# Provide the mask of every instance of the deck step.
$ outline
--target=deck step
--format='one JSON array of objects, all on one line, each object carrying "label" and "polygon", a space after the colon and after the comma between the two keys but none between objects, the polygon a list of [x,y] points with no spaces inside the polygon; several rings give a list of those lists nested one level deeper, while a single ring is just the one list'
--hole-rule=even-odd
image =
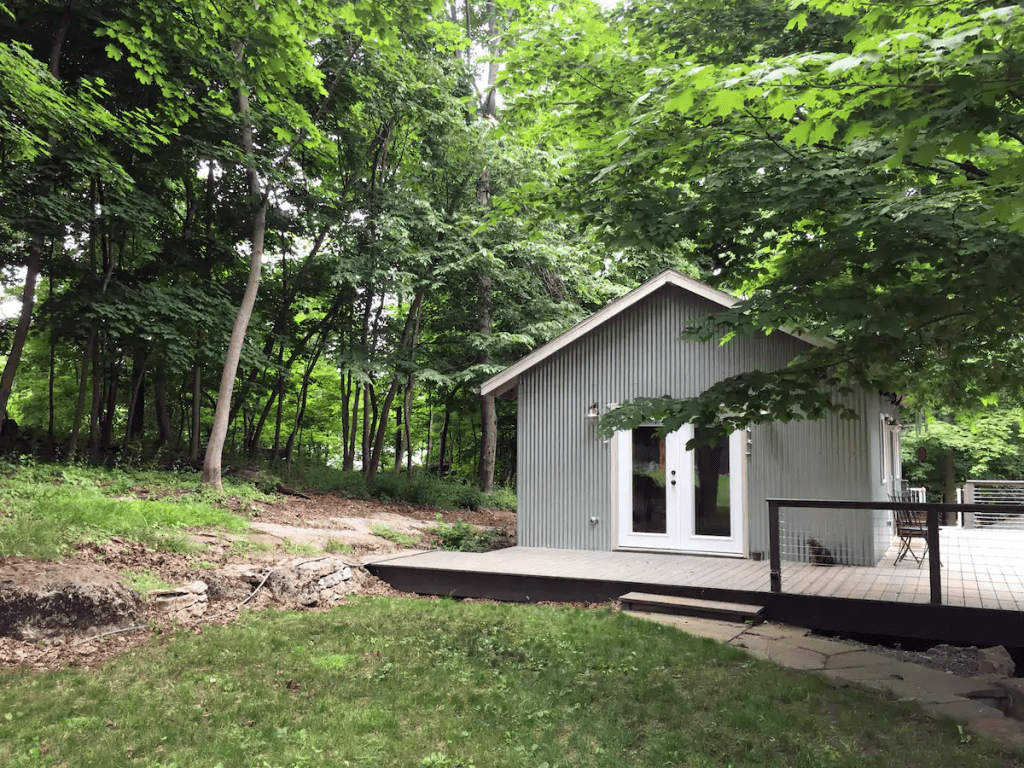
[{"label": "deck step", "polygon": [[622,608],[631,611],[664,613],[739,622],[760,623],[763,619],[764,607],[755,605],[637,592],[630,592],[619,598]]}]

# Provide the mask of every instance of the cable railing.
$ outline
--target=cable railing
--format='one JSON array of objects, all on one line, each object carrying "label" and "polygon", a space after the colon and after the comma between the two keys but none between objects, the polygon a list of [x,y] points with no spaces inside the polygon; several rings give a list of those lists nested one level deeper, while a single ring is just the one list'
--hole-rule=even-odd
[{"label": "cable railing", "polygon": [[994,510],[992,505],[1024,505],[1024,481],[988,480],[969,480],[964,484],[963,499],[965,504],[985,505],[984,511],[965,515],[963,525],[967,528],[979,528],[986,527],[995,530],[1024,530],[1024,517],[1016,515],[1008,515]]},{"label": "cable railing", "polygon": [[[956,504],[869,501],[863,502],[771,498],[768,502],[770,589],[777,594],[783,591],[783,561],[790,572],[789,594],[809,593],[877,599],[1024,610],[1024,506],[1012,504]],[[948,513],[997,515],[1016,524],[1013,530],[969,530],[941,526],[942,518]],[[837,566],[844,569],[826,577],[827,571],[809,566]]]}]

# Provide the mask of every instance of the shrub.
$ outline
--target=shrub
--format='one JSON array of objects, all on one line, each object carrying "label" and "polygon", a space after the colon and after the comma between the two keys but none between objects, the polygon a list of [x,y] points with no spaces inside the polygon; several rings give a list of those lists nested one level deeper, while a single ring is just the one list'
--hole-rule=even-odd
[{"label": "shrub", "polygon": [[475,511],[479,510],[484,504],[486,497],[479,489],[467,484],[461,484],[453,487],[452,492],[452,500],[455,507]]},{"label": "shrub", "polygon": [[398,500],[411,504],[436,507],[444,509],[461,509],[478,510],[484,503],[487,498],[483,493],[474,487],[461,481],[439,478],[426,473],[414,472],[413,474],[392,472],[379,474],[368,488],[368,494],[383,501]]},{"label": "shrub", "polygon": [[517,499],[515,490],[507,487],[498,487],[488,496],[486,505],[495,508],[514,511],[517,509]]},{"label": "shrub", "polygon": [[335,467],[295,462],[292,467],[288,479],[289,483],[302,489],[317,492],[335,492],[349,498],[367,498],[370,494],[367,489],[364,477],[361,472],[351,471],[344,471]]},{"label": "shrub", "polygon": [[438,514],[438,524],[427,531],[438,538],[441,548],[450,551],[475,552],[484,551],[493,543],[494,535],[491,531],[483,531],[466,522],[444,523]]}]

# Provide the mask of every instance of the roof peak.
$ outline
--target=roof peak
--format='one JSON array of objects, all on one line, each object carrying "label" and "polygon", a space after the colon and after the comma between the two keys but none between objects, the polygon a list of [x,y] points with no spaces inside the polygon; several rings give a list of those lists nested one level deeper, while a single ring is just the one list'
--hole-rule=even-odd
[{"label": "roof peak", "polygon": [[[615,299],[582,321],[546,343],[482,384],[480,390],[483,395],[500,396],[514,389],[525,372],[641,301],[663,287],[671,285],[708,300],[724,308],[729,308],[740,302],[737,298],[669,267],[636,288]],[[823,345],[822,341],[790,332],[783,331],[815,346]]]}]

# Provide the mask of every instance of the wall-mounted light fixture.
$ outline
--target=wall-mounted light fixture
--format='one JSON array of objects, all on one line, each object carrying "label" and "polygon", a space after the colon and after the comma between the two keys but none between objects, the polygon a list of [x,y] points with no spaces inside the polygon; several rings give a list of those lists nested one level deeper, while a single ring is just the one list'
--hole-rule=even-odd
[{"label": "wall-mounted light fixture", "polygon": [[586,414],[586,418],[591,421],[596,421],[599,417],[600,413],[599,412],[598,402],[594,402],[588,409]]}]

